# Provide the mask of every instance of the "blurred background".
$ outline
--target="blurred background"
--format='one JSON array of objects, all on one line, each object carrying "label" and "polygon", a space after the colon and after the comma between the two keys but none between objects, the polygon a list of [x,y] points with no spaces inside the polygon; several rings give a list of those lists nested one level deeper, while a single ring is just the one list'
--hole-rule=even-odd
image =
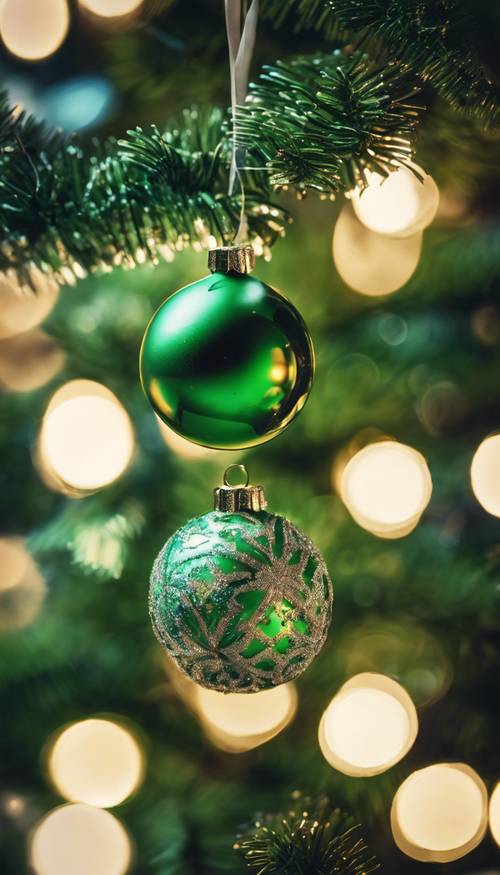
[{"label": "blurred background", "polygon": [[[400,852],[389,819],[394,793],[415,770],[440,762],[466,763],[481,780],[477,830],[486,830],[486,799],[500,778],[499,630],[500,626],[500,437],[484,443],[500,427],[500,238],[498,138],[449,113],[432,95],[432,112],[419,137],[416,159],[432,177],[430,207],[419,189],[415,211],[428,210],[423,236],[414,215],[402,216],[400,194],[385,206],[388,224],[401,222],[408,236],[379,233],[380,203],[361,215],[341,196],[334,201],[281,195],[294,221],[255,274],[287,295],[305,317],[317,351],[317,370],[312,396],[296,421],[277,440],[243,453],[214,452],[189,444],[159,424],[138,383],[138,352],[144,328],[157,306],[176,289],[207,274],[205,251],[168,252],[158,265],[92,276],[62,288],[40,275],[36,295],[13,296],[8,280],[0,278],[0,506],[0,854],[2,875],[23,875],[32,864],[39,875],[176,875],[247,871],[232,847],[238,831],[258,813],[286,810],[291,792],[328,794],[333,804],[354,815],[368,846],[390,875],[443,869]],[[189,519],[208,510],[226,465],[241,461],[265,488],[270,508],[304,529],[325,556],[335,587],[334,619],[327,644],[303,677],[251,709],[210,700],[179,677],[152,635],[147,609],[147,589],[152,562],[166,539]],[[0,77],[11,101],[53,126],[77,133],[82,142],[154,122],[160,128],[184,106],[230,103],[222,2],[112,0],[1,1],[0,6]],[[418,734],[408,754],[381,774],[343,774],[323,755],[317,737],[321,716],[344,682],[364,671],[385,675],[403,685],[418,711]],[[322,38],[313,30],[294,31],[293,19],[277,30],[265,19],[260,24],[253,71],[262,64],[316,49]],[[452,875],[499,875],[500,805],[484,838],[470,854],[446,864]],[[497,76],[493,36],[500,25],[498,7],[477,3],[483,58]],[[74,867],[68,872],[63,849],[71,839]],[[95,860],[89,850],[96,844],[105,851]],[[19,27],[19,6],[28,9]]]}]

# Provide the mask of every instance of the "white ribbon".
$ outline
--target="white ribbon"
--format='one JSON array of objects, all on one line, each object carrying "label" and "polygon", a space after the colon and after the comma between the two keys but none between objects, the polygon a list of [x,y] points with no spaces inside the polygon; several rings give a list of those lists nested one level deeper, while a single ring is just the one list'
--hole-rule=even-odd
[{"label": "white ribbon", "polygon": [[[245,17],[242,32],[241,30],[242,8],[242,0],[225,0],[225,8],[226,24],[229,52],[232,121],[233,129],[233,146],[228,193],[232,195],[236,178],[239,174],[238,148],[236,142],[236,123],[237,107],[243,104],[247,95],[249,73],[256,37],[259,0],[252,0],[250,7]],[[247,225],[244,208],[244,193],[242,185],[242,207],[239,228],[234,241],[236,243],[243,242],[247,232]]]}]

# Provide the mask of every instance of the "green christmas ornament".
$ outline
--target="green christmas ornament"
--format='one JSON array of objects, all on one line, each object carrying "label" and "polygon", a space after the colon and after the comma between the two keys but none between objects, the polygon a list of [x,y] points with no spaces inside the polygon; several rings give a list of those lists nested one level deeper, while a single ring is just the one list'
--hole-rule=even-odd
[{"label": "green christmas ornament", "polygon": [[155,411],[164,422],[180,435],[198,444],[219,449],[239,449],[257,445],[273,438],[283,431],[305,404],[311,388],[314,369],[314,354],[311,339],[304,321],[293,305],[274,289],[249,275],[254,259],[252,247],[215,248],[209,255],[210,275],[181,289],[166,300],[155,313],[145,332],[140,355],[141,380],[145,392]]},{"label": "green christmas ornament", "polygon": [[324,559],[307,536],[283,517],[267,512],[264,494],[261,486],[228,486],[226,473],[223,486],[215,490],[215,510],[188,522],[171,537],[158,556],[151,575],[149,606],[155,635],[182,672],[201,686],[225,692],[256,692],[292,680],[305,670],[323,646],[331,620],[333,588]]}]

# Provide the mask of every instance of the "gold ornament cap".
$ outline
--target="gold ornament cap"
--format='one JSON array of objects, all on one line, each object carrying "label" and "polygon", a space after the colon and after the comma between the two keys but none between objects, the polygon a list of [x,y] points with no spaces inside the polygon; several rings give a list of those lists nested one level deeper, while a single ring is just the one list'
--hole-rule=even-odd
[{"label": "gold ornament cap", "polygon": [[211,272],[234,273],[244,275],[250,273],[253,269],[255,265],[255,253],[251,245],[236,245],[235,246],[219,247],[209,250],[208,257],[208,265]]},{"label": "gold ornament cap", "polygon": [[[240,464],[233,464],[228,467],[224,473],[223,481],[224,485],[214,489],[214,509],[220,511],[228,513],[239,511],[259,511],[266,510],[267,504],[263,487],[259,485],[255,486],[249,484],[249,475],[245,466]],[[231,471],[239,470],[244,478],[244,483],[235,485],[231,485],[228,479]]]}]

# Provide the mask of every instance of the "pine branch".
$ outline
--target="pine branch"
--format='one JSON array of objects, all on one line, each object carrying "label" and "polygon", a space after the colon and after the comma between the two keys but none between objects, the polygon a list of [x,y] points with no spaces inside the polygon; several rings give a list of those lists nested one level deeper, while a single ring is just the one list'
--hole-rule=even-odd
[{"label": "pine branch", "polygon": [[380,62],[388,58],[406,67],[415,77],[427,82],[454,108],[476,118],[486,127],[495,128],[500,122],[500,92],[489,80],[471,38],[475,29],[470,3],[460,0],[355,0],[284,0],[283,4],[275,0],[263,0],[264,14],[274,19],[278,26],[290,12],[296,12],[299,26],[322,28],[327,37],[350,33],[365,49],[369,47]]},{"label": "pine branch", "polygon": [[72,560],[85,574],[94,574],[103,579],[112,578],[117,579],[121,576],[128,554],[130,544],[141,532],[145,523],[143,509],[136,501],[124,502],[119,510],[108,506],[106,496],[97,495],[87,499],[84,505],[77,502],[68,504],[62,514],[50,521],[47,526],[32,535],[30,539],[30,547],[37,556],[68,550],[72,556]]},{"label": "pine branch", "polygon": [[256,871],[260,875],[341,875],[367,875],[379,868],[379,864],[367,852],[367,846],[357,833],[358,827],[350,816],[331,806],[330,798],[323,796],[314,801],[297,793],[293,795],[293,807],[285,814],[258,815],[249,829],[238,838],[234,847],[242,856],[248,868]]},{"label": "pine branch", "polygon": [[349,190],[362,178],[365,167],[386,173],[391,164],[405,164],[411,159],[419,109],[413,101],[416,92],[398,67],[391,65],[384,71],[370,69],[365,56],[358,53],[349,56],[339,51],[331,53],[300,57],[288,63],[279,62],[273,67],[265,67],[259,81],[251,86],[249,98],[238,114],[238,141],[249,149],[249,161],[267,167],[272,184],[280,186],[293,185],[300,191],[311,189],[328,194]]},{"label": "pine branch", "polygon": [[[222,111],[213,110],[202,113],[192,110],[184,114],[182,133],[175,124],[164,137],[153,127],[148,134],[138,130],[118,145],[112,140],[94,144],[95,154],[88,153],[74,142],[49,131],[28,116],[13,117],[4,95],[0,100],[0,194],[3,208],[0,215],[0,270],[16,272],[21,283],[33,284],[30,273],[35,265],[64,283],[98,269],[110,269],[119,264],[130,267],[148,260],[155,261],[160,253],[169,259],[175,251],[189,245],[201,248],[217,242],[230,242],[238,225],[241,205],[240,193],[226,194],[230,154],[219,145],[226,137]],[[262,175],[248,192],[246,206],[250,237],[269,247],[282,234],[286,214],[271,202],[268,182]]]}]

